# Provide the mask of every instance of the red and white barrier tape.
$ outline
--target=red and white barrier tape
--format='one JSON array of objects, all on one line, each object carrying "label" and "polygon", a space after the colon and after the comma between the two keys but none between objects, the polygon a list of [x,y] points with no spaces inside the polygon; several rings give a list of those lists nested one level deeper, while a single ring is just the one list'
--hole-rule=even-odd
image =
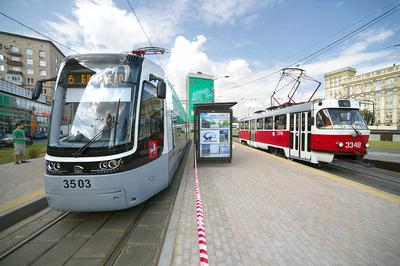
[{"label": "red and white barrier tape", "polygon": [[208,266],[208,256],[206,239],[205,222],[204,215],[203,206],[201,198],[201,194],[198,174],[197,163],[196,152],[195,155],[195,198],[196,214],[198,230],[198,239],[199,249],[200,265],[204,266]]}]

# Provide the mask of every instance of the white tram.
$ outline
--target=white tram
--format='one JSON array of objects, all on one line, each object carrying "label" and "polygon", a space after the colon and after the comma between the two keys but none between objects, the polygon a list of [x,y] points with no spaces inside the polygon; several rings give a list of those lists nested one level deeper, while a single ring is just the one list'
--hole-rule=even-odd
[{"label": "white tram", "polygon": [[[160,67],[147,58],[131,54],[81,54],[69,56],[62,62],[57,78],[52,109],[50,130],[46,158],[45,189],[49,206],[53,209],[64,211],[103,211],[123,209],[137,205],[164,189],[169,185],[181,159],[187,142],[185,110],[170,84],[166,80],[165,75]],[[40,95],[42,80],[35,87],[33,99]]]}]

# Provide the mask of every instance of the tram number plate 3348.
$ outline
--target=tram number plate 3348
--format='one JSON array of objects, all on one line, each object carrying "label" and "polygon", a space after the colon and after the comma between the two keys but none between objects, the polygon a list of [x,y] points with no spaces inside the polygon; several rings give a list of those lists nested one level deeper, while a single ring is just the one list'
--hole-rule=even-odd
[{"label": "tram number plate 3348", "polygon": [[63,186],[64,188],[69,189],[73,189],[78,188],[76,189],[82,188],[80,189],[87,188],[91,188],[92,185],[90,180],[88,179],[64,179],[62,180]]}]

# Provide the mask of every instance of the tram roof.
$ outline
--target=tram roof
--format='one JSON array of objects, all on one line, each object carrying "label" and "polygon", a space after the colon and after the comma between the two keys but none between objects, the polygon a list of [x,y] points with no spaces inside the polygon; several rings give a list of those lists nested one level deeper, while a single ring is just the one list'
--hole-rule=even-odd
[{"label": "tram roof", "polygon": [[266,111],[259,114],[258,114],[242,118],[240,121],[244,120],[255,119],[265,117],[290,113],[297,112],[299,112],[311,109],[314,103],[314,100],[313,102],[309,102],[301,103],[281,108],[279,108],[271,110],[264,110]]}]

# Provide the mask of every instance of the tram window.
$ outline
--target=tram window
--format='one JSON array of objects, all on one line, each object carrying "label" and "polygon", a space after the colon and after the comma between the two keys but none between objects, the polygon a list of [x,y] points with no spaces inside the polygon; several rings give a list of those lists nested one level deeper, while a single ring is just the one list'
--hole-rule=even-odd
[{"label": "tram window", "polygon": [[264,119],[260,118],[256,120],[256,129],[258,130],[263,129],[263,120]]},{"label": "tram window", "polygon": [[308,133],[307,136],[307,151],[310,152],[311,150],[311,133]]},{"label": "tram window", "polygon": [[286,115],[277,115],[279,116],[275,116],[275,129],[278,130],[285,130],[286,128]]},{"label": "tram window", "polygon": [[294,114],[290,114],[290,131],[293,131],[294,129]]},{"label": "tram window", "polygon": [[316,116],[316,120],[317,128],[328,129],[333,129],[332,124],[329,117],[328,112],[326,109],[323,109],[318,112]]},{"label": "tram window", "polygon": [[244,128],[244,122],[240,122],[240,130],[243,130]]},{"label": "tram window", "polygon": [[307,112],[307,116],[308,124],[307,122],[308,126],[308,131],[311,131],[311,125],[312,127],[311,118],[311,112]]},{"label": "tram window", "polygon": [[273,121],[272,117],[267,117],[263,120],[265,120],[265,129],[273,129]]},{"label": "tram window", "polygon": [[302,113],[302,122],[301,120],[302,126],[302,131],[305,131],[305,115],[306,114]]},{"label": "tram window", "polygon": [[143,85],[143,89],[142,93],[140,111],[140,119],[138,139],[139,143],[138,148],[139,152],[139,156],[146,157],[154,159],[160,156],[162,152],[163,146],[163,141],[164,125],[163,121],[164,113],[164,102],[156,96],[156,88],[151,84],[146,81]]},{"label": "tram window", "polygon": [[305,149],[305,134],[303,131],[301,134],[301,150],[304,151]]},{"label": "tram window", "polygon": [[255,130],[255,120],[254,119],[250,121],[250,128],[251,130]]},{"label": "tram window", "polygon": [[245,122],[245,129],[248,130],[249,130],[249,121],[245,121],[244,124]]}]

